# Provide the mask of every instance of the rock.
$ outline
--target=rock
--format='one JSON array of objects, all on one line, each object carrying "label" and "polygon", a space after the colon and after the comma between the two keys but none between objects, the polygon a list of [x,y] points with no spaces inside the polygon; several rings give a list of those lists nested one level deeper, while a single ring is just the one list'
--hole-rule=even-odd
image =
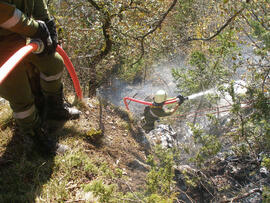
[{"label": "rock", "polygon": [[128,163],[128,167],[138,170],[144,171],[148,171],[150,168],[150,166],[142,162],[137,159],[134,160]]},{"label": "rock", "polygon": [[146,135],[147,136],[149,140],[152,145],[161,144],[162,147],[166,148],[170,148],[174,146],[174,142],[175,144],[177,142],[175,138],[176,138],[177,133],[172,129],[170,125],[159,124],[154,130],[153,130]]},{"label": "rock", "polygon": [[58,144],[58,147],[56,152],[58,153],[56,154],[63,154],[68,151],[72,149],[69,147],[69,146],[61,144]]},{"label": "rock", "polygon": [[265,178],[268,177],[269,173],[269,172],[266,167],[261,167],[260,169],[260,173],[264,179]]}]

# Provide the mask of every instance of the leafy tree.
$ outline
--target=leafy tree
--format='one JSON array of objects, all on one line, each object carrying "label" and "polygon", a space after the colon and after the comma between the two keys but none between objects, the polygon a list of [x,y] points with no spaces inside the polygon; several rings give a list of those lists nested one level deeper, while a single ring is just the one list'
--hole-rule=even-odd
[{"label": "leafy tree", "polygon": [[[270,142],[270,112],[269,95],[270,87],[269,76],[270,68],[269,64],[270,32],[270,0],[249,0],[243,1],[225,0],[221,1],[207,0],[159,0],[155,1],[147,0],[126,1],[122,0],[86,0],[70,1],[50,0],[50,6],[59,26],[59,33],[65,48],[68,52],[78,70],[80,80],[83,85],[85,92],[88,91],[89,95],[93,95],[96,88],[108,79],[111,74],[115,74],[130,81],[137,77],[145,78],[149,69],[154,62],[166,59],[170,60],[178,57],[182,52],[187,55],[185,67],[176,67],[173,71],[178,87],[184,94],[188,95],[213,88],[217,88],[221,94],[228,94],[232,98],[230,116],[230,122],[225,126],[231,129],[222,135],[231,141],[232,149],[236,156],[251,156],[255,158],[262,152],[269,152]],[[152,167],[147,180],[147,196],[146,201],[159,202],[174,198],[174,194],[171,190],[173,174],[171,166],[172,162],[171,156],[163,156],[161,152],[157,152],[159,163],[152,157],[150,161]],[[194,141],[202,145],[194,160],[198,167],[204,167],[204,163],[218,152],[221,146],[216,136],[202,132],[194,125],[193,130],[197,136]],[[242,96],[235,91],[234,79],[243,79],[245,82],[244,87],[248,90]],[[214,100],[210,96],[198,104],[198,109],[207,99],[207,105],[211,105]],[[246,49],[253,50],[251,57],[246,57],[242,51]],[[266,201],[269,197],[269,188],[265,187],[264,193]],[[264,158],[262,165],[269,167],[268,158]],[[107,197],[111,196],[113,189],[103,187],[110,192]],[[101,185],[97,182],[96,186]]]},{"label": "leafy tree", "polygon": [[170,1],[154,1],[149,0],[145,1],[129,1],[119,0],[115,1],[89,0],[81,0],[77,1],[50,1],[50,7],[61,28],[63,35],[63,43],[70,55],[75,61],[76,67],[80,67],[79,71],[81,81],[85,86],[88,83],[89,92],[108,79],[108,74],[115,73],[121,73],[124,78],[134,78],[139,73],[144,73],[143,69],[150,66],[155,58],[159,56],[168,47],[167,43],[169,42],[166,31],[162,29],[162,25],[167,23],[166,19],[169,14],[176,4],[178,0]]}]

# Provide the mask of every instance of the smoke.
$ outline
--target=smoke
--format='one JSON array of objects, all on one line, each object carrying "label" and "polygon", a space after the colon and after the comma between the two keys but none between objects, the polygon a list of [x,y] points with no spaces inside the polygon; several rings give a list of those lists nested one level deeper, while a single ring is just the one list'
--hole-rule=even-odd
[{"label": "smoke", "polygon": [[[97,94],[102,98],[110,102],[115,105],[125,107],[123,100],[124,97],[130,97],[145,101],[151,101],[155,93],[160,89],[166,90],[168,97],[175,97],[177,94],[177,88],[171,71],[173,66],[167,65],[158,65],[153,67],[153,71],[151,74],[151,79],[145,81],[140,83],[132,84],[126,82],[117,78],[112,78],[110,86],[104,86],[98,89]],[[146,106],[135,102],[129,102],[129,108],[131,112],[137,115],[141,114]]]},{"label": "smoke", "polygon": [[[145,101],[152,101],[155,93],[160,89],[166,90],[168,97],[173,97],[179,94],[175,81],[172,75],[172,69],[173,65],[160,65],[154,67],[150,79],[140,83],[131,84],[127,82],[117,78],[111,78],[110,85],[104,86],[97,90],[97,95],[115,105],[125,108],[123,100],[124,97],[129,97]],[[209,94],[216,94],[221,96],[220,105],[227,105],[231,103],[230,95],[227,94],[222,96],[218,92],[216,88],[207,90],[188,96],[189,99],[196,99],[202,96]],[[132,113],[136,115],[142,115],[145,105],[137,103],[132,101],[128,101],[129,108]],[[246,91],[245,82],[241,80],[237,80],[234,84],[236,94],[243,93]]]}]

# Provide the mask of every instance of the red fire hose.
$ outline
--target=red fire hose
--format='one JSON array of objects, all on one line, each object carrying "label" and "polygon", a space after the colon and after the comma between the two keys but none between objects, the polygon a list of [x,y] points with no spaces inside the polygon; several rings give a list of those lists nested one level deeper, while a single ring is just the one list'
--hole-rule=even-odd
[{"label": "red fire hose", "polygon": [[75,71],[75,69],[72,63],[67,55],[63,49],[58,45],[56,49],[56,50],[62,57],[64,61],[64,63],[72,79],[76,93],[78,97],[78,99],[82,99],[82,93],[79,81]]},{"label": "red fire hose", "polygon": [[20,49],[13,55],[1,66],[0,70],[0,85],[3,81],[9,74],[23,59],[24,58],[29,54],[34,51],[38,49],[38,44],[36,43],[32,43],[25,46]]},{"label": "red fire hose", "polygon": [[[124,102],[125,105],[128,111],[129,109],[127,101],[128,100],[132,101],[146,105],[152,105],[152,104],[151,102],[147,102],[145,101],[139,100],[129,97],[125,97],[123,98]],[[165,105],[174,103],[178,101],[176,98],[171,98],[173,99],[168,99],[165,103]]]},{"label": "red fire hose", "polygon": [[[195,117],[200,117],[206,115],[208,111],[209,112],[213,114],[221,113],[223,112],[227,112],[231,110],[231,108],[229,108],[233,105],[229,104],[231,105],[227,105],[214,108],[205,109],[193,112],[191,112],[184,114],[177,114],[177,119],[182,119],[186,117],[186,116]],[[132,101],[146,105],[152,105],[152,103],[150,102],[143,101],[128,97],[124,97],[124,103],[128,111],[129,109],[127,101],[128,100]],[[178,101],[177,98],[171,98],[166,101],[165,104],[170,104],[174,103]],[[243,107],[242,105],[241,108],[246,108],[250,107],[249,103],[242,103]],[[224,108],[226,109],[223,109]],[[214,110],[216,111],[213,111]],[[180,118],[181,117],[183,118]]]},{"label": "red fire hose", "polygon": [[[32,52],[36,51],[39,47],[39,46],[40,45],[35,42],[33,42],[25,46],[20,49],[5,62],[0,68],[0,84],[3,82],[8,75],[26,56]],[[56,50],[62,57],[64,61],[64,63],[70,75],[73,82],[76,93],[78,97],[78,99],[82,99],[82,93],[77,75],[76,74],[74,67],[64,50],[58,45],[56,49]]]}]

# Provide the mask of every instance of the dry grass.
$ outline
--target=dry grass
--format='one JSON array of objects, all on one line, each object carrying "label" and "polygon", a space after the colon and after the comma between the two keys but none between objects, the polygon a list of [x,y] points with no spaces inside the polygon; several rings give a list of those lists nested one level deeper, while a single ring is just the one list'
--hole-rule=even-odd
[{"label": "dry grass", "polygon": [[[126,113],[109,105],[101,106],[99,101],[95,99],[86,100],[82,108],[83,112],[80,119],[76,121],[69,121],[61,124],[53,121],[47,122],[51,125],[57,128],[54,133],[50,135],[58,139],[59,142],[69,146],[70,150],[63,154],[45,158],[34,152],[30,158],[23,155],[22,139],[14,134],[14,126],[12,122],[10,109],[2,106],[1,112],[3,116],[7,110],[7,117],[1,116],[3,123],[9,122],[0,132],[0,202],[97,202],[97,199],[89,189],[89,185],[95,180],[100,180],[106,185],[116,184],[118,188],[121,192],[128,192],[135,191],[144,185],[146,172],[130,167],[130,163],[136,159],[144,162],[146,157],[142,147],[135,139],[137,135],[133,129],[132,125],[128,126],[129,118]],[[88,137],[89,132],[94,129],[96,133],[103,129],[103,135],[100,142],[95,142]]]}]

